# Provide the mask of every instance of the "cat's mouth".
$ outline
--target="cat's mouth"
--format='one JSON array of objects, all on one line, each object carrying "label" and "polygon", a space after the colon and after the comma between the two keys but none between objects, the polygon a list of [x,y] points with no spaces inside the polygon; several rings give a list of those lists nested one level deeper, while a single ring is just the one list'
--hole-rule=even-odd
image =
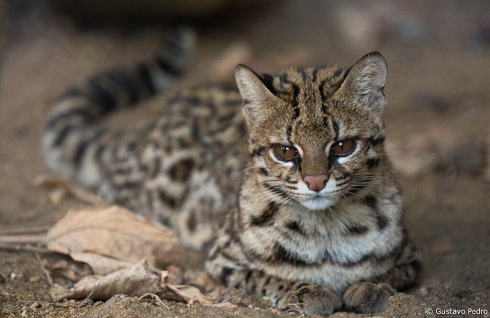
[{"label": "cat's mouth", "polygon": [[323,210],[328,208],[333,205],[337,202],[337,200],[336,196],[329,194],[324,194],[316,193],[318,194],[307,195],[309,196],[304,196],[299,200],[302,205],[307,208],[313,210]]}]

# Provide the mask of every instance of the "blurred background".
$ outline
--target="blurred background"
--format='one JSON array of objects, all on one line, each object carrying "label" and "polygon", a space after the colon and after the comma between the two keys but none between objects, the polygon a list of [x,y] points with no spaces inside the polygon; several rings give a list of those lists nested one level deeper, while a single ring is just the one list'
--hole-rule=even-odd
[{"label": "blurred background", "polygon": [[[286,67],[334,64],[349,66],[366,53],[379,50],[386,58],[389,68],[386,92],[389,100],[385,115],[388,131],[387,148],[398,174],[404,192],[407,224],[412,238],[425,254],[425,267],[419,284],[450,283],[458,288],[488,293],[490,286],[490,40],[490,1],[421,0],[389,1],[271,0],[267,1],[209,0],[120,0],[36,0],[0,1],[1,44],[0,53],[0,229],[51,225],[71,207],[79,204],[75,199],[34,187],[33,181],[46,170],[40,144],[47,113],[55,100],[67,87],[98,71],[120,65],[128,65],[151,57],[169,27],[182,24],[194,25],[199,37],[197,52],[189,71],[176,88],[210,82],[232,81],[234,66],[242,62],[258,72],[277,72]],[[163,107],[155,101],[149,101],[140,108],[119,114],[109,120],[111,125],[132,128],[134,123]]]}]

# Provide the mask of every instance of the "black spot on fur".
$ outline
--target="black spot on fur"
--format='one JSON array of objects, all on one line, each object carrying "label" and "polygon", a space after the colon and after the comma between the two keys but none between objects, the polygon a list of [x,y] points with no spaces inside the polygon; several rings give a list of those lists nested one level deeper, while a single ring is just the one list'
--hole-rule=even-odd
[{"label": "black spot on fur", "polygon": [[369,195],[365,197],[363,199],[366,205],[373,209],[376,209],[377,199],[373,195]]},{"label": "black spot on fur", "polygon": [[338,77],[342,74],[343,70],[344,69],[338,69],[334,72],[333,77]]},{"label": "black spot on fur", "polygon": [[260,148],[253,149],[252,154],[252,156],[261,156],[264,152],[267,149],[264,147],[258,147]]},{"label": "black spot on fur", "polygon": [[378,166],[379,164],[379,160],[380,162],[379,158],[376,158],[372,159],[368,159],[366,163],[366,164],[368,168],[368,169],[372,169]]},{"label": "black spot on fur", "polygon": [[377,146],[377,145],[382,143],[386,140],[385,139],[384,137],[381,137],[377,138],[369,138],[368,140],[373,147]]},{"label": "black spot on fur", "polygon": [[160,190],[159,192],[158,190],[158,195],[161,202],[163,202],[172,208],[175,208],[177,204],[176,199],[175,199],[171,197],[166,193],[162,190]]},{"label": "black spot on fur", "polygon": [[389,222],[386,216],[382,215],[377,207],[377,201],[375,197],[371,195],[369,195],[364,198],[364,201],[368,207],[369,206],[373,211],[376,219],[377,225],[379,230],[383,230],[387,226]]},{"label": "black spot on fur", "polygon": [[190,232],[195,232],[197,226],[196,213],[193,209],[192,211],[191,209],[190,214],[187,220],[187,226]]},{"label": "black spot on fur", "polygon": [[377,215],[376,220],[377,218],[377,225],[379,229],[379,230],[383,230],[388,224],[388,220],[385,216],[381,215]]},{"label": "black spot on fur", "polygon": [[248,284],[248,282],[249,282],[252,275],[252,271],[248,271],[245,278],[245,283]]},{"label": "black spot on fur", "polygon": [[187,181],[190,176],[195,165],[195,163],[193,159],[187,158],[189,159],[184,159],[173,164],[169,169],[169,175],[172,180],[180,182],[184,182]]},{"label": "black spot on fur", "polygon": [[223,267],[222,274],[221,272],[220,279],[221,283],[226,286],[227,284],[228,286],[228,280],[229,276],[230,276],[234,273],[234,269],[229,267]]},{"label": "black spot on fur", "polygon": [[267,169],[263,168],[259,168],[259,173],[265,176],[268,176],[268,172]]},{"label": "black spot on fur", "polygon": [[281,244],[276,242],[274,246],[273,262],[284,263],[288,263],[297,266],[304,266],[309,265],[303,260],[297,257],[285,249]]},{"label": "black spot on fur", "polygon": [[362,235],[366,234],[369,230],[370,229],[362,225],[354,224],[347,228],[347,235]]},{"label": "black spot on fur", "polygon": [[302,229],[300,225],[295,221],[294,221],[287,223],[287,228],[293,231],[302,235],[305,235],[304,229]]},{"label": "black spot on fur", "polygon": [[167,217],[162,215],[159,215],[158,218],[158,222],[163,225],[167,226],[171,226],[170,218]]},{"label": "black spot on fur", "polygon": [[255,216],[252,217],[250,224],[253,226],[267,226],[271,225],[276,214],[278,210],[276,204],[272,201],[259,215]]}]

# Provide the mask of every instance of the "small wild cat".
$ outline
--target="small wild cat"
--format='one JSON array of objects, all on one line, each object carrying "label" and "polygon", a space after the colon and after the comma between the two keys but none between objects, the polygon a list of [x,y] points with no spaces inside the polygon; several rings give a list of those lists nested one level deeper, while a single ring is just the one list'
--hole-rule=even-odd
[{"label": "small wild cat", "polygon": [[101,117],[123,105],[131,105],[170,86],[184,72],[193,44],[193,34],[187,30],[180,30],[166,40],[163,50],[154,61],[131,68],[103,73],[68,91],[58,102],[51,112],[43,142],[49,167],[98,191],[104,198],[172,227],[178,232],[183,245],[198,249],[211,246],[206,268],[210,275],[224,284],[269,297],[280,308],[291,308],[306,313],[328,315],[339,309],[368,313],[386,310],[389,296],[413,283],[421,266],[421,255],[408,239],[402,216],[402,199],[384,148],[385,131],[382,114],[386,101],[384,90],[387,68],[383,58],[378,52],[365,55],[349,69],[333,66],[314,68],[290,68],[277,76],[259,75],[241,64],[236,69],[237,90],[234,86],[203,86],[183,91],[165,100],[164,115],[137,132],[112,133],[98,126],[97,122]]}]

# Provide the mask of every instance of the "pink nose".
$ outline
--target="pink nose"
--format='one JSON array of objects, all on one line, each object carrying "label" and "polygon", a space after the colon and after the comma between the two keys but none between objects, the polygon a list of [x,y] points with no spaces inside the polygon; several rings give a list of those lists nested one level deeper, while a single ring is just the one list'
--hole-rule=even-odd
[{"label": "pink nose", "polygon": [[318,192],[325,188],[327,182],[329,178],[329,176],[325,174],[321,174],[323,175],[308,175],[304,176],[303,180],[307,185],[310,190]]}]

